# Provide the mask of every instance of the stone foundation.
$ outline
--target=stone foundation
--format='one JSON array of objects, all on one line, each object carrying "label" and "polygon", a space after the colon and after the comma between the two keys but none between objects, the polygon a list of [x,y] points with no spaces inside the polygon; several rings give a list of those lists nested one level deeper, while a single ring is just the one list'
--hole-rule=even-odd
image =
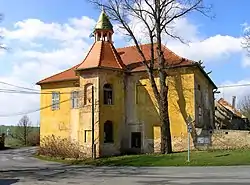
[{"label": "stone foundation", "polygon": [[[250,133],[249,131],[229,130],[214,130],[212,133],[203,135],[199,135],[193,140],[192,136],[190,139],[190,144],[191,150],[198,150],[219,149],[239,149],[250,148]],[[187,150],[188,142],[187,137],[183,136],[181,137],[173,137],[172,139],[172,143],[173,151],[185,151]]]},{"label": "stone foundation", "polygon": [[250,132],[248,131],[230,130],[215,130],[211,136],[211,140],[212,144],[211,144],[210,148],[215,149],[233,149],[246,148],[250,148]]},{"label": "stone foundation", "polygon": [[[172,140],[172,147],[174,152],[186,151],[188,147],[188,140],[187,136],[182,136],[180,137],[173,137]],[[195,142],[194,144],[193,139],[190,135],[190,149],[193,150],[196,148],[194,146]]]},{"label": "stone foundation", "polygon": [[115,144],[111,143],[105,143],[101,145],[100,148],[100,155],[103,156],[109,156],[116,155],[120,154],[119,147],[120,146],[115,146]]}]

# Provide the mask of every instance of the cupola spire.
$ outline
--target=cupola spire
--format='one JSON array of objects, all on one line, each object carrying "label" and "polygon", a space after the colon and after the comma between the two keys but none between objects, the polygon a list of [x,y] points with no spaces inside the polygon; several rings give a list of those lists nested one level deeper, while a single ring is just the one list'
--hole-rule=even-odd
[{"label": "cupola spire", "polygon": [[105,12],[103,7],[102,6],[102,10],[98,20],[95,27],[94,32],[95,37],[95,41],[100,41],[100,40],[112,42],[113,26],[110,21],[106,13]]}]

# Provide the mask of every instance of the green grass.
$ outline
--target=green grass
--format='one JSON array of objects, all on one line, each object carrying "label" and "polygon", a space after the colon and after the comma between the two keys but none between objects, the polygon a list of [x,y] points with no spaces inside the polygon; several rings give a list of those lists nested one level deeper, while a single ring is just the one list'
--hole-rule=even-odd
[{"label": "green grass", "polygon": [[190,161],[191,162],[187,162],[187,152],[169,154],[167,155],[158,155],[154,154],[150,155],[133,155],[114,157],[105,158],[101,158],[94,160],[89,159],[85,160],[65,160],[39,156],[37,157],[44,160],[50,160],[58,162],[61,162],[69,164],[87,165],[104,166],[221,166],[244,165],[250,165],[250,150],[218,150],[216,151],[195,151],[191,152]]},{"label": "green grass", "polygon": [[[10,133],[13,133],[17,127],[18,126],[12,126],[0,125],[0,134],[3,133],[7,134],[7,129],[9,129]],[[31,131],[39,131],[40,128],[35,126],[34,126],[30,128],[33,130]]]},{"label": "green grass", "polygon": [[6,137],[5,140],[5,146],[8,147],[14,148],[21,147],[23,146],[22,142],[20,140],[10,137]]},{"label": "green grass", "polygon": [[[19,140],[10,136],[10,135],[8,137],[7,132],[8,128],[11,135],[15,133],[17,126],[12,126],[0,125],[0,134],[4,133],[6,134],[5,141],[5,147],[8,148],[15,148],[24,147],[23,143]],[[39,132],[39,129],[41,128],[34,126],[31,127],[31,132]]]}]

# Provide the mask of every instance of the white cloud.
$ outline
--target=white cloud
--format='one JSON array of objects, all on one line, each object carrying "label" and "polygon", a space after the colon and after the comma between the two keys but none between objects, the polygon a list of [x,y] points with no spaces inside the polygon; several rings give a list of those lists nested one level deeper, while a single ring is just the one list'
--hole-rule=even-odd
[{"label": "white cloud", "polygon": [[228,57],[236,53],[241,53],[242,51],[241,43],[241,39],[226,35],[216,35],[201,41],[192,42],[188,45],[182,44],[175,42],[170,42],[169,44],[169,48],[171,49],[181,56],[186,57],[190,59],[198,61],[199,60],[204,60],[213,61],[226,57]]},{"label": "white cloud", "polygon": [[250,65],[250,56],[249,56],[245,54],[245,55],[242,56],[242,66],[245,67],[249,67]]},{"label": "white cloud", "polygon": [[[217,62],[222,59],[228,58],[235,54],[243,54],[242,44],[241,46],[242,38],[240,37],[235,37],[228,35],[222,35],[218,34],[213,36],[207,37],[203,35],[199,31],[200,25],[192,23],[187,17],[182,17],[177,19],[168,26],[168,31],[173,35],[180,37],[186,44],[181,43],[180,41],[169,36],[163,33],[163,37],[162,41],[166,46],[179,55],[196,61],[201,60],[205,62],[210,62],[215,61]],[[145,24],[137,18],[129,16],[130,20],[129,24],[140,44],[141,43],[149,43],[150,39],[148,35],[148,30]],[[134,41],[130,41],[129,45],[134,45]],[[121,30],[120,35],[125,33],[125,30]],[[150,19],[148,23],[150,24]]]},{"label": "white cloud", "polygon": [[[78,19],[76,18],[69,19],[68,22],[62,24],[58,23],[46,23],[37,19],[28,19],[15,23],[13,29],[2,28],[3,31],[10,47],[15,47],[11,53],[4,53],[16,62],[9,61],[14,63],[11,71],[4,76],[0,74],[0,81],[3,81],[32,88],[40,88],[34,85],[34,83],[44,78],[61,71],[82,61],[90,46],[89,42],[94,40],[87,42],[87,39],[92,31],[95,23],[93,19],[84,16]],[[183,39],[191,41],[190,48],[184,45],[168,38],[166,44],[177,53],[186,57],[197,60],[214,60],[225,56],[229,56],[233,53],[241,52],[239,38],[235,38],[230,36],[217,35],[203,40],[197,25],[191,23],[187,18],[179,19],[175,24],[175,30],[178,35],[182,36]],[[0,116],[4,114],[11,114],[33,110],[39,108],[39,95],[9,94],[1,94],[0,101],[4,106],[0,106]],[[16,124],[21,116],[0,118],[0,124]],[[114,25],[114,41],[116,42],[123,37],[122,33],[116,31],[119,25]],[[135,24],[136,35],[141,36],[143,31],[139,28],[141,24]],[[39,118],[39,112],[30,115],[34,124]],[[16,47],[17,42],[25,43],[26,47]],[[237,91],[228,91],[228,98]],[[0,88],[3,88],[1,84]],[[1,57],[0,62],[1,65]]]},{"label": "white cloud", "polygon": [[92,29],[94,28],[95,22],[94,20],[89,18],[85,16],[83,16],[83,17],[79,19],[75,18],[69,19],[69,22],[64,24],[54,23],[55,22],[50,23],[46,23],[40,20],[36,19],[29,19],[22,21],[20,21],[14,24],[14,29],[12,30],[8,30],[4,28],[2,30],[3,34],[5,35],[6,39],[16,39],[24,41],[31,41],[38,38],[44,38],[57,40],[61,41],[65,41],[80,38],[88,38]]},{"label": "white cloud", "polygon": [[250,78],[248,79],[246,79],[234,82],[232,81],[227,81],[217,86],[223,86],[217,90],[221,93],[217,94],[216,95],[216,99],[223,98],[229,102],[230,104],[232,101],[232,96],[236,96],[236,107],[240,102],[244,96],[249,95],[250,95]]},{"label": "white cloud", "polygon": [[[35,94],[17,94],[1,93],[0,99],[1,103],[0,114],[0,125],[15,125],[22,116],[23,115],[17,115],[15,116],[16,113],[25,113],[32,110],[39,108],[39,95]],[[24,82],[23,80],[19,80],[18,77],[10,76],[6,76],[8,77],[0,77],[0,81],[3,81],[8,83],[17,84],[20,86],[23,86],[36,89],[38,90],[41,89],[37,86],[32,85],[28,82]],[[37,124],[37,123],[39,116],[39,112],[34,112],[36,113],[28,114],[29,118],[33,121],[33,124]],[[3,89],[9,88],[11,87],[6,85],[0,84],[0,88]],[[10,88],[12,89],[18,89],[16,88]]]},{"label": "white cloud", "polygon": [[[26,87],[39,89],[39,87],[34,84],[38,81],[68,68],[82,61],[90,46],[89,42],[85,41],[93,30],[92,30],[96,21],[84,16],[79,19],[75,18],[69,19],[68,23],[61,24],[57,23],[46,23],[37,19],[28,19],[15,23],[13,29],[1,28],[4,32],[5,39],[8,43],[8,44],[14,48],[9,53],[5,53],[14,61],[8,61],[13,63],[12,70],[4,76],[0,74],[0,81],[2,81]],[[0,100],[2,105],[0,108],[0,124],[16,124],[21,117],[22,116],[12,116],[13,114],[23,112],[23,113],[38,109],[40,105],[40,100],[39,95],[21,94],[15,94],[1,93]],[[39,119],[39,111],[31,114],[28,114],[33,122],[35,125]],[[25,48],[17,46],[17,42],[29,44]],[[0,84],[0,88],[14,89],[12,87]],[[1,117],[2,116],[9,116],[11,117]]]}]

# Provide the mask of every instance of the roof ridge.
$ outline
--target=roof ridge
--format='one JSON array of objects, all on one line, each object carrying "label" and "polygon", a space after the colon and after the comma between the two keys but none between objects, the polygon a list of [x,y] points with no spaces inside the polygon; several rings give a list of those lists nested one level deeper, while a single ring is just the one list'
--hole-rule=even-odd
[{"label": "roof ridge", "polygon": [[36,83],[37,84],[39,84],[44,81],[52,77],[59,75],[63,73],[71,70],[78,67],[80,64],[76,64],[78,65],[75,65],[72,67],[68,69],[62,71],[53,75],[43,79]]},{"label": "roof ridge", "polygon": [[[180,57],[182,56],[178,55],[167,47],[166,45],[162,44],[161,44],[163,47],[165,49],[169,52],[173,54],[173,55],[182,59],[189,60],[187,61],[196,62],[185,57]],[[135,47],[136,49],[136,45],[131,45],[133,46],[127,46],[119,48],[116,49],[123,49]],[[148,44],[142,44],[138,46],[144,46],[151,45],[151,43],[146,43]],[[154,46],[156,43],[153,43]]]},{"label": "roof ridge", "polygon": [[80,62],[77,68],[77,70],[79,66],[85,61],[88,56],[89,56],[90,52],[94,46],[96,42],[94,42],[90,48],[87,54],[81,63]]},{"label": "roof ridge", "polygon": [[177,57],[181,58],[185,58],[178,55],[167,47],[163,44],[162,45],[164,48],[165,49],[169,51],[171,53]]},{"label": "roof ridge", "polygon": [[117,55],[119,56],[119,55],[116,50],[116,49],[113,45],[113,44],[109,42],[109,43],[111,47],[111,51],[112,49],[113,54],[115,57],[116,61],[120,67],[120,68],[124,69],[124,65],[123,67],[122,65],[119,61],[119,59],[120,59],[122,63],[123,63],[121,59],[119,58],[118,60]]},{"label": "roof ridge", "polygon": [[[128,46],[116,48],[118,49],[122,49],[129,48],[136,47],[136,45],[131,45],[133,46]],[[140,44],[139,46],[151,45],[149,44],[151,43],[146,43],[148,44]]]},{"label": "roof ridge", "polygon": [[102,66],[101,65],[102,54],[103,52],[102,53],[103,47],[104,44],[102,43],[104,43],[102,39],[101,41],[101,46],[99,56],[99,57],[98,61],[99,59],[98,63],[98,67]]}]

